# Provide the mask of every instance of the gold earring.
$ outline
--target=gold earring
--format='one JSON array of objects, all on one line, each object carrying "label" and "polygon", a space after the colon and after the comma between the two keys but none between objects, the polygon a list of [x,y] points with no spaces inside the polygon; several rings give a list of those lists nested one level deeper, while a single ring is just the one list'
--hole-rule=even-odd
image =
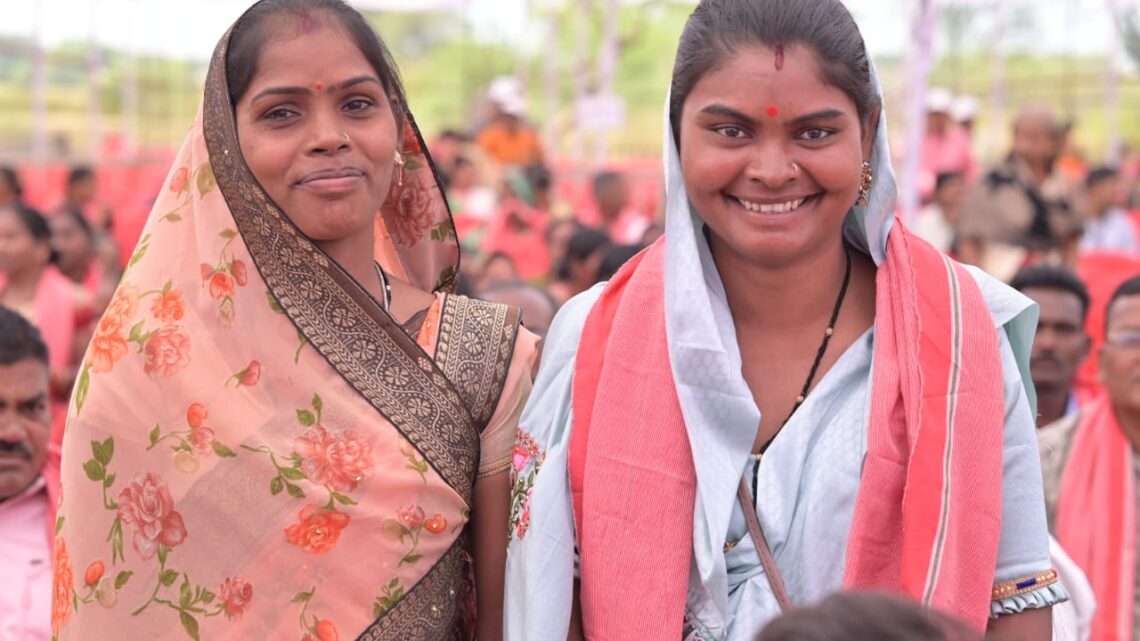
[{"label": "gold earring", "polygon": [[860,186],[855,206],[860,207],[867,207],[869,203],[869,194],[873,179],[872,167],[869,162],[864,161],[862,165],[862,169]]},{"label": "gold earring", "polygon": [[398,176],[397,185],[401,187],[403,183],[405,160],[398,150],[394,152],[394,162],[398,169]]}]

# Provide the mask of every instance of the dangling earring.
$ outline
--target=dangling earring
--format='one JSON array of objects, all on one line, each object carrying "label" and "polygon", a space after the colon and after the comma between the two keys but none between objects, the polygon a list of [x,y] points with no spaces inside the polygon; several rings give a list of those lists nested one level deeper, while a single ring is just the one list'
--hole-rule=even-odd
[{"label": "dangling earring", "polygon": [[404,172],[405,160],[398,150],[394,152],[394,160],[395,164],[398,168],[398,178],[397,185],[402,187],[404,176]]},{"label": "dangling earring", "polygon": [[860,186],[855,206],[860,207],[867,207],[869,203],[868,199],[873,177],[872,168],[869,162],[865,161],[862,164],[862,169]]}]

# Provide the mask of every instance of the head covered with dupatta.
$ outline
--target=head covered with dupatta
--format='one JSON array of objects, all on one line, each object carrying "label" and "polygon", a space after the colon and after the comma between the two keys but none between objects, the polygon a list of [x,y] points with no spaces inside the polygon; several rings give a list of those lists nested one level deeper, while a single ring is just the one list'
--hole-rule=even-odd
[{"label": "head covered with dupatta", "polygon": [[[385,272],[426,292],[450,292],[458,276],[459,247],[443,193],[386,51],[358,12],[333,0],[271,0],[257,3],[221,38],[210,65],[202,108],[181,148],[115,296],[95,332],[70,409],[64,448],[62,509],[56,530],[55,594],[51,626],[59,639],[173,638],[248,639],[419,638],[400,631],[416,622],[418,632],[437,639],[454,628],[467,571],[463,543],[479,452],[479,418],[429,355],[346,270],[300,229],[297,211],[283,211],[253,173],[243,153],[235,105],[232,48],[257,41],[267,19],[296,27],[298,34],[337,31],[337,46],[356,47],[393,106],[394,138],[405,162],[400,168],[391,154],[376,175],[391,175],[391,186],[371,228],[373,255]],[[326,82],[341,83],[343,69],[329,68]],[[451,605],[408,613],[418,603]]]}]

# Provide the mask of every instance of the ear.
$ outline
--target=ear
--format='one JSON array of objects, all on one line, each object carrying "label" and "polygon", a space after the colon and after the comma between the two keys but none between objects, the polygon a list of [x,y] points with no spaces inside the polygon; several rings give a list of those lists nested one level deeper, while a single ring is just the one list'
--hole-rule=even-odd
[{"label": "ear", "polygon": [[872,153],[879,120],[881,112],[881,106],[876,106],[869,115],[866,123],[862,128],[862,145],[863,157],[868,163],[871,159]]},{"label": "ear", "polygon": [[1090,336],[1086,333],[1082,334],[1083,344],[1081,350],[1081,354],[1080,361],[1082,362],[1087,359],[1092,349],[1092,340]]},{"label": "ear", "polygon": [[1105,355],[1106,349],[1103,343],[1098,350],[1097,355],[1097,382],[1103,385],[1108,383],[1108,379],[1105,362],[1106,362]]}]

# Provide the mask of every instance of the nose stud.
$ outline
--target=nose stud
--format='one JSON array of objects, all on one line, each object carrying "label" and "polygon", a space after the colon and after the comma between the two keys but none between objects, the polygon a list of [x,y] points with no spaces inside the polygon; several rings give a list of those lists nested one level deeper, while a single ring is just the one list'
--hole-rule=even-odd
[{"label": "nose stud", "polygon": [[344,135],[345,144],[351,144],[351,140],[349,134],[345,133],[347,132],[342,132],[343,137]]}]

